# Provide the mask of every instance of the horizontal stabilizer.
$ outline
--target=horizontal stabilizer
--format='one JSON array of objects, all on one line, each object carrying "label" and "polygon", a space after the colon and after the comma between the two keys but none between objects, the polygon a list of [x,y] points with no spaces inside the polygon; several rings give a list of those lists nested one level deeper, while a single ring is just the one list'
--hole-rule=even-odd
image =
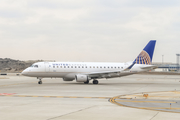
[{"label": "horizontal stabilizer", "polygon": [[150,70],[151,69],[155,69],[159,67],[155,65],[149,65],[147,66],[141,67],[141,69],[146,69]]}]

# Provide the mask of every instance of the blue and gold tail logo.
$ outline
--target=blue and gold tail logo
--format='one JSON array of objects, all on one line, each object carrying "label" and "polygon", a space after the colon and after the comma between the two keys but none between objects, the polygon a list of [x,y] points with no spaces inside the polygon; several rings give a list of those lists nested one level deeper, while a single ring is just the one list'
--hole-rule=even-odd
[{"label": "blue and gold tail logo", "polygon": [[156,40],[151,40],[151,42],[150,40],[148,44],[147,44],[143,50],[134,61],[135,64],[145,64],[150,65],[152,61],[154,50],[156,42]]},{"label": "blue and gold tail logo", "polygon": [[151,59],[149,55],[146,51],[143,50],[135,60],[135,63],[138,64],[151,64]]}]

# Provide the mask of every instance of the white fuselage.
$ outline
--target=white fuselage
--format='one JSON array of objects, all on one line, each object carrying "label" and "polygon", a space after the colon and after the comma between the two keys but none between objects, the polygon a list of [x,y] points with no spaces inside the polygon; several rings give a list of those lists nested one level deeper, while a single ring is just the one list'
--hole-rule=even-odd
[{"label": "white fuselage", "polygon": [[[106,63],[84,62],[39,62],[34,64],[30,67],[29,67],[22,72],[23,75],[32,77],[45,78],[64,78],[65,81],[71,81],[75,79],[75,75],[80,74],[96,73],[105,72],[117,71],[121,71],[128,67],[131,63]],[[145,69],[141,69],[141,67],[146,66],[151,66],[149,65],[139,64],[135,64],[131,69],[129,72],[135,72],[148,71]],[[112,75],[108,78],[115,77],[119,77],[122,75],[120,74],[114,74],[114,76]]]},{"label": "white fuselage", "polygon": [[157,66],[151,65],[152,61],[153,54],[156,41],[157,40],[151,40],[145,47],[142,51],[136,58],[133,62],[127,63],[104,63],[98,62],[100,63],[90,62],[41,62],[35,63],[30,67],[26,69],[22,72],[22,75],[33,77],[37,77],[39,80],[38,84],[42,84],[41,78],[55,78],[60,77],[58,78],[63,78],[64,81],[71,81],[75,79],[76,79],[77,82],[83,82],[88,85],[89,81],[89,80],[93,80],[93,84],[98,84],[98,80],[95,79],[108,78],[119,77],[133,74],[137,72],[148,71],[157,68]]}]

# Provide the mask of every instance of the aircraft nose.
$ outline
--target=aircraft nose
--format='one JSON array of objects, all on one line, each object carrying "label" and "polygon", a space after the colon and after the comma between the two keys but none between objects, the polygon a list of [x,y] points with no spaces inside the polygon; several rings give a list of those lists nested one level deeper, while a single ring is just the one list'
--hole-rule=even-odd
[{"label": "aircraft nose", "polygon": [[29,75],[28,74],[28,70],[26,69],[22,71],[21,74],[25,76]]}]

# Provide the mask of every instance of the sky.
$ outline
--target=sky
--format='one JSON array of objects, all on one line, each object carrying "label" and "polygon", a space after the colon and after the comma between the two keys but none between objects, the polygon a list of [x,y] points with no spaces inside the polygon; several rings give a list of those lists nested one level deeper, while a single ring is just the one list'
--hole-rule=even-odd
[{"label": "sky", "polygon": [[164,56],[164,62],[176,62],[176,54],[180,52],[180,0],[0,0],[0,58],[10,58],[20,60],[49,60],[64,61],[87,62],[126,62],[134,60],[150,40],[157,40],[155,51],[154,50],[153,62],[162,62],[162,56]]}]

